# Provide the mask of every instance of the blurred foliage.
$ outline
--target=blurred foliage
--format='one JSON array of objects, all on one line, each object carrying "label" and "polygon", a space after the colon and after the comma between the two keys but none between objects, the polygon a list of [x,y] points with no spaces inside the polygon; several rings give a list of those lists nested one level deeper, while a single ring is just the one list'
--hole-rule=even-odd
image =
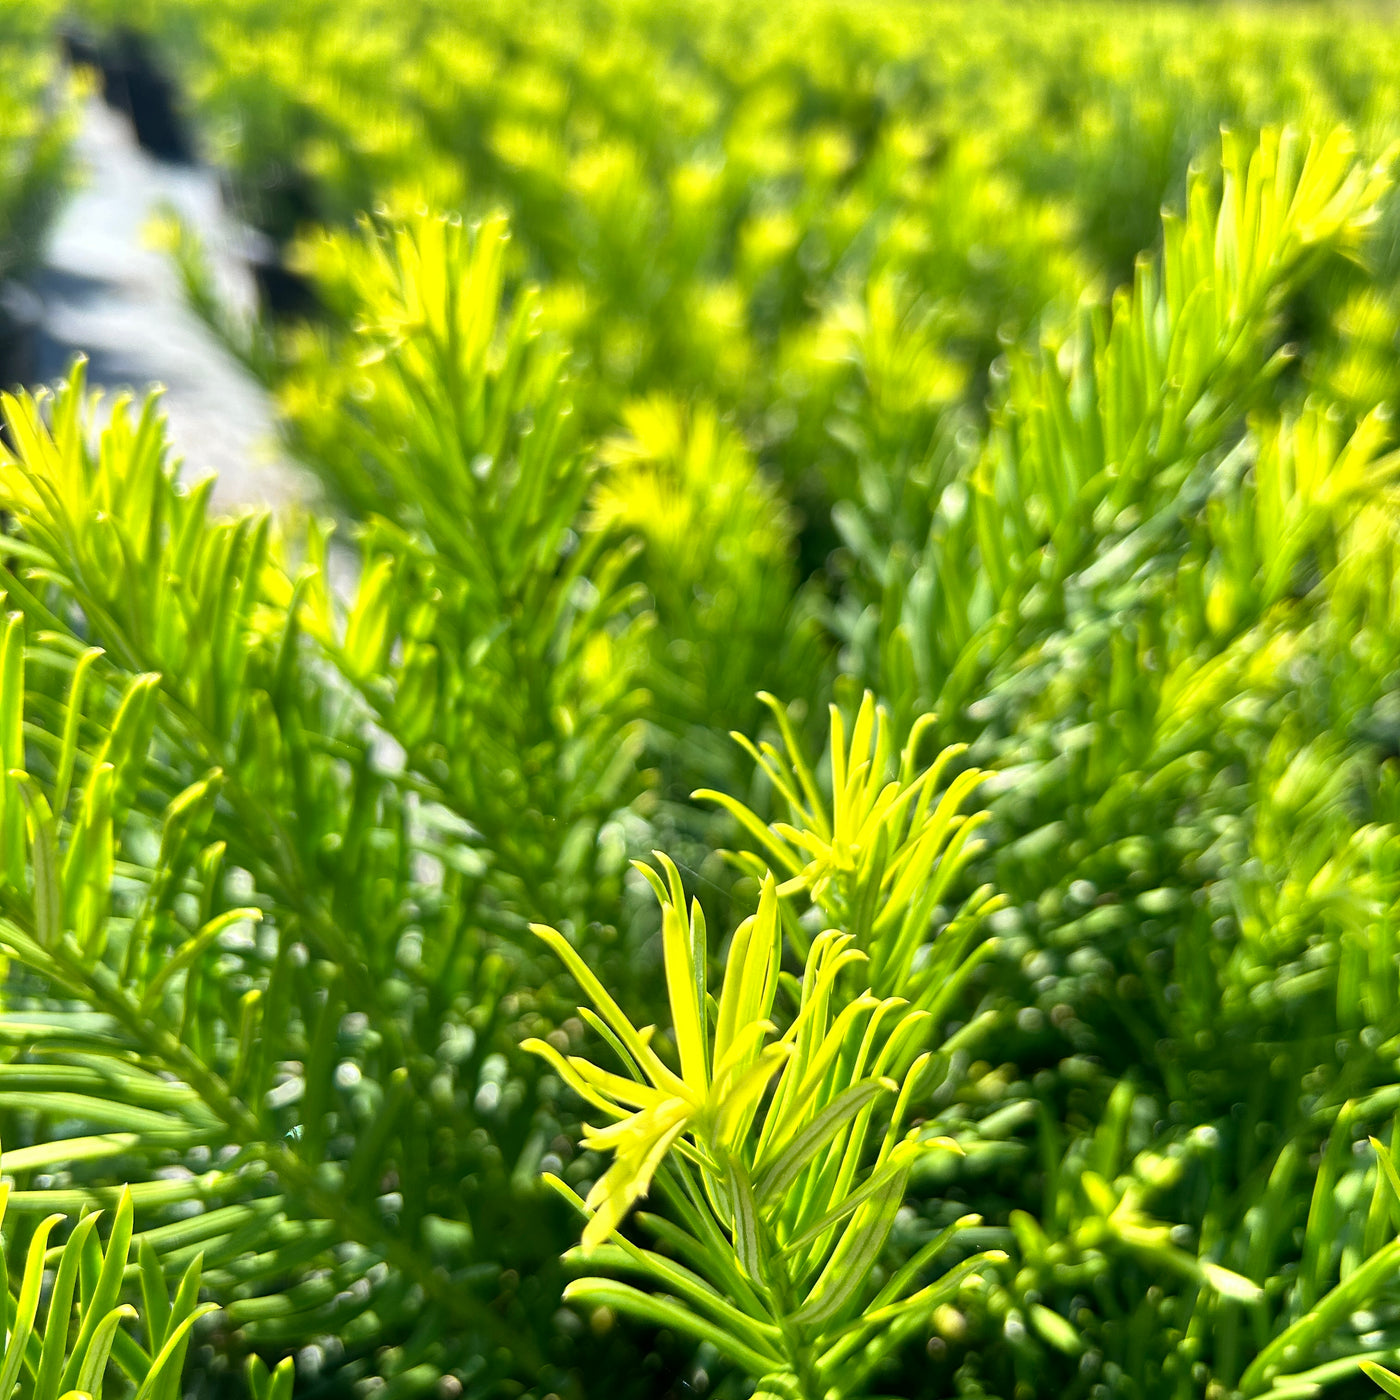
[{"label": "blurred foliage", "polygon": [[44,237],[73,180],[70,145],[74,123],[68,81],[59,64],[51,27],[57,6],[45,0],[12,0],[0,7],[4,35],[0,47],[0,154],[0,283],[34,273],[40,263]]},{"label": "blurred foliage", "polygon": [[1370,12],[816,4],[749,7],[611,0],[271,4],[271,0],[82,0],[94,30],[145,29],[184,78],[201,139],[243,212],[315,291],[315,315],[245,322],[224,307],[190,230],[166,230],[193,304],[275,393],[286,442],[325,485],[327,520],[213,515],[209,484],[177,473],[155,400],[96,409],[83,380],[6,403],[0,656],[0,1106],[12,1217],[111,1205],[128,1180],[141,1282],[194,1277],[215,1311],[193,1323],[185,1384],[198,1395],[411,1397],[970,1396],[1167,1400],[1374,1394],[1400,1366],[1400,705],[1397,486],[1396,32]]}]

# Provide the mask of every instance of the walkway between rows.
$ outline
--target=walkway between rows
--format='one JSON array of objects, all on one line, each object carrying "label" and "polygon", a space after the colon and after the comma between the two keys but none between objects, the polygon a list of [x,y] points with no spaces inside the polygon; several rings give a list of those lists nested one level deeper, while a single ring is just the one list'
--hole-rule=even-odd
[{"label": "walkway between rows", "polygon": [[86,105],[76,147],[82,181],[53,231],[47,267],[35,281],[46,312],[39,368],[44,383],[63,377],[75,352],[88,355],[90,384],[110,391],[162,384],[171,441],[189,479],[216,471],[218,504],[282,506],[315,498],[310,478],[278,450],[272,407],[267,394],[184,303],[178,276],[166,254],[148,245],[147,226],[163,204],[173,206],[201,232],[225,295],[246,308],[253,294],[249,277],[234,255],[237,233],[222,206],[217,177],[211,169],[158,162],[137,146],[126,121],[95,97]]}]

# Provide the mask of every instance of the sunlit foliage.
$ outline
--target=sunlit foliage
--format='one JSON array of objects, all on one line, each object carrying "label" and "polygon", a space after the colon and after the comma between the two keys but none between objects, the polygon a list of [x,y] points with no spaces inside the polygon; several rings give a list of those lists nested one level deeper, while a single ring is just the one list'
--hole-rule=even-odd
[{"label": "sunlit foliage", "polygon": [[[164,228],[194,305],[274,393],[284,440],[326,491],[310,518],[215,514],[207,481],[170,459],[157,401],[94,405],[80,363],[53,392],[5,400],[0,653],[0,1112],[11,1221],[116,1207],[106,1256],[86,1219],[49,1263],[80,1308],[26,1363],[41,1400],[106,1379],[149,1400],[250,1388],[255,1400],[308,1396],[941,1397],[1173,1400],[1400,1393],[1400,699],[1396,452],[1395,35],[1374,15],[957,9],[936,5],[593,3],[320,3],[85,0],[91,25],[143,25],[183,77],[201,145],[313,295],[314,314],[243,321],[222,304],[191,230]],[[123,1231],[150,1331],[127,1334],[117,1300]]]}]

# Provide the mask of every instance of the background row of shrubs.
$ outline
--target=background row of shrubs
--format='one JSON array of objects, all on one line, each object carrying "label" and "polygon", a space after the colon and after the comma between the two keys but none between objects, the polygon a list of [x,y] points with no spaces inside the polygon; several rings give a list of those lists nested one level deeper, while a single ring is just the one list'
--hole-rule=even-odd
[{"label": "background row of shrubs", "polygon": [[[584,1192],[606,1163],[578,1147],[581,1106],[520,1042],[597,1046],[574,989],[524,929],[531,919],[559,925],[639,1022],[666,1020],[655,912],[628,859],[665,846],[721,931],[754,909],[753,831],[690,793],[715,788],[777,822],[790,813],[729,730],[778,743],[775,711],[814,754],[828,742],[827,705],[877,695],[898,748],[925,714],[959,770],[987,768],[986,820],[919,932],[934,957],[968,937],[921,1130],[960,1141],[914,1174],[886,1269],[971,1210],[985,1220],[965,1243],[1006,1249],[898,1352],[877,1384],[889,1395],[1163,1397],[1363,1392],[1356,1357],[1396,1360],[1395,1206],[1368,1138],[1395,1142],[1400,1048],[1396,506],[1387,428],[1397,390],[1397,222],[1386,183],[1400,61],[1391,27],[1362,12],[670,3],[168,0],[16,15],[13,169],[33,184],[6,219],[18,231],[60,190],[65,116],[51,27],[65,17],[102,46],[136,32],[179,82],[194,147],[228,172],[232,202],[315,291],[312,314],[243,323],[222,307],[191,233],[167,230],[194,303],[275,394],[287,443],[318,475],[359,561],[343,587],[320,522],[209,519],[203,490],[177,487],[153,409],[121,411],[93,454],[79,384],[51,406],[51,439],[19,404],[1,480],[8,555],[5,766],[30,770],[61,830],[72,947],[39,937],[38,886],[10,778],[0,819],[9,966],[0,1083],[12,1217],[32,1222],[133,1182],[137,1235],[173,1278],[200,1252],[214,1313],[196,1328],[187,1387],[234,1388],[243,1356],[293,1357],[301,1394],[648,1396],[745,1389],[712,1349],[560,1300],[577,1223],[537,1182],[543,1168]],[[1260,1291],[1221,1292],[1202,1265],[1228,1268]],[[979,923],[958,915],[987,886],[1001,906]]]}]

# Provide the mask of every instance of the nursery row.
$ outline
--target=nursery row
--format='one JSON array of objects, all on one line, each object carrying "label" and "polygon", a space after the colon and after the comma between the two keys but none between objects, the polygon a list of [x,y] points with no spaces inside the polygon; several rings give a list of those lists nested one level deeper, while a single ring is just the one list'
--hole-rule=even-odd
[{"label": "nursery row", "polygon": [[[44,1261],[51,1211],[73,1218],[39,1340],[37,1280],[18,1288],[1,1372],[39,1400],[129,1383],[143,1400],[198,1394],[413,1396],[1132,1397],[1150,1400],[1376,1394],[1361,1368],[1400,1360],[1400,597],[1396,585],[1397,216],[1391,186],[1400,40],[1372,16],[1314,12],[807,5],[307,3],[88,0],[65,20],[77,58],[144,49],[177,81],[190,147],[226,169],[231,199],[304,281],[300,312],[245,322],[224,307],[192,233],[165,227],[193,303],[275,395],[287,444],[326,486],[328,519],[216,518],[197,466],[170,460],[156,402],[120,401],[99,433],[80,363],[54,393],[6,400],[0,778],[0,1117],[11,1246]],[[63,110],[35,20],[33,113]],[[141,1316],[118,1311],[125,1260]]]}]

